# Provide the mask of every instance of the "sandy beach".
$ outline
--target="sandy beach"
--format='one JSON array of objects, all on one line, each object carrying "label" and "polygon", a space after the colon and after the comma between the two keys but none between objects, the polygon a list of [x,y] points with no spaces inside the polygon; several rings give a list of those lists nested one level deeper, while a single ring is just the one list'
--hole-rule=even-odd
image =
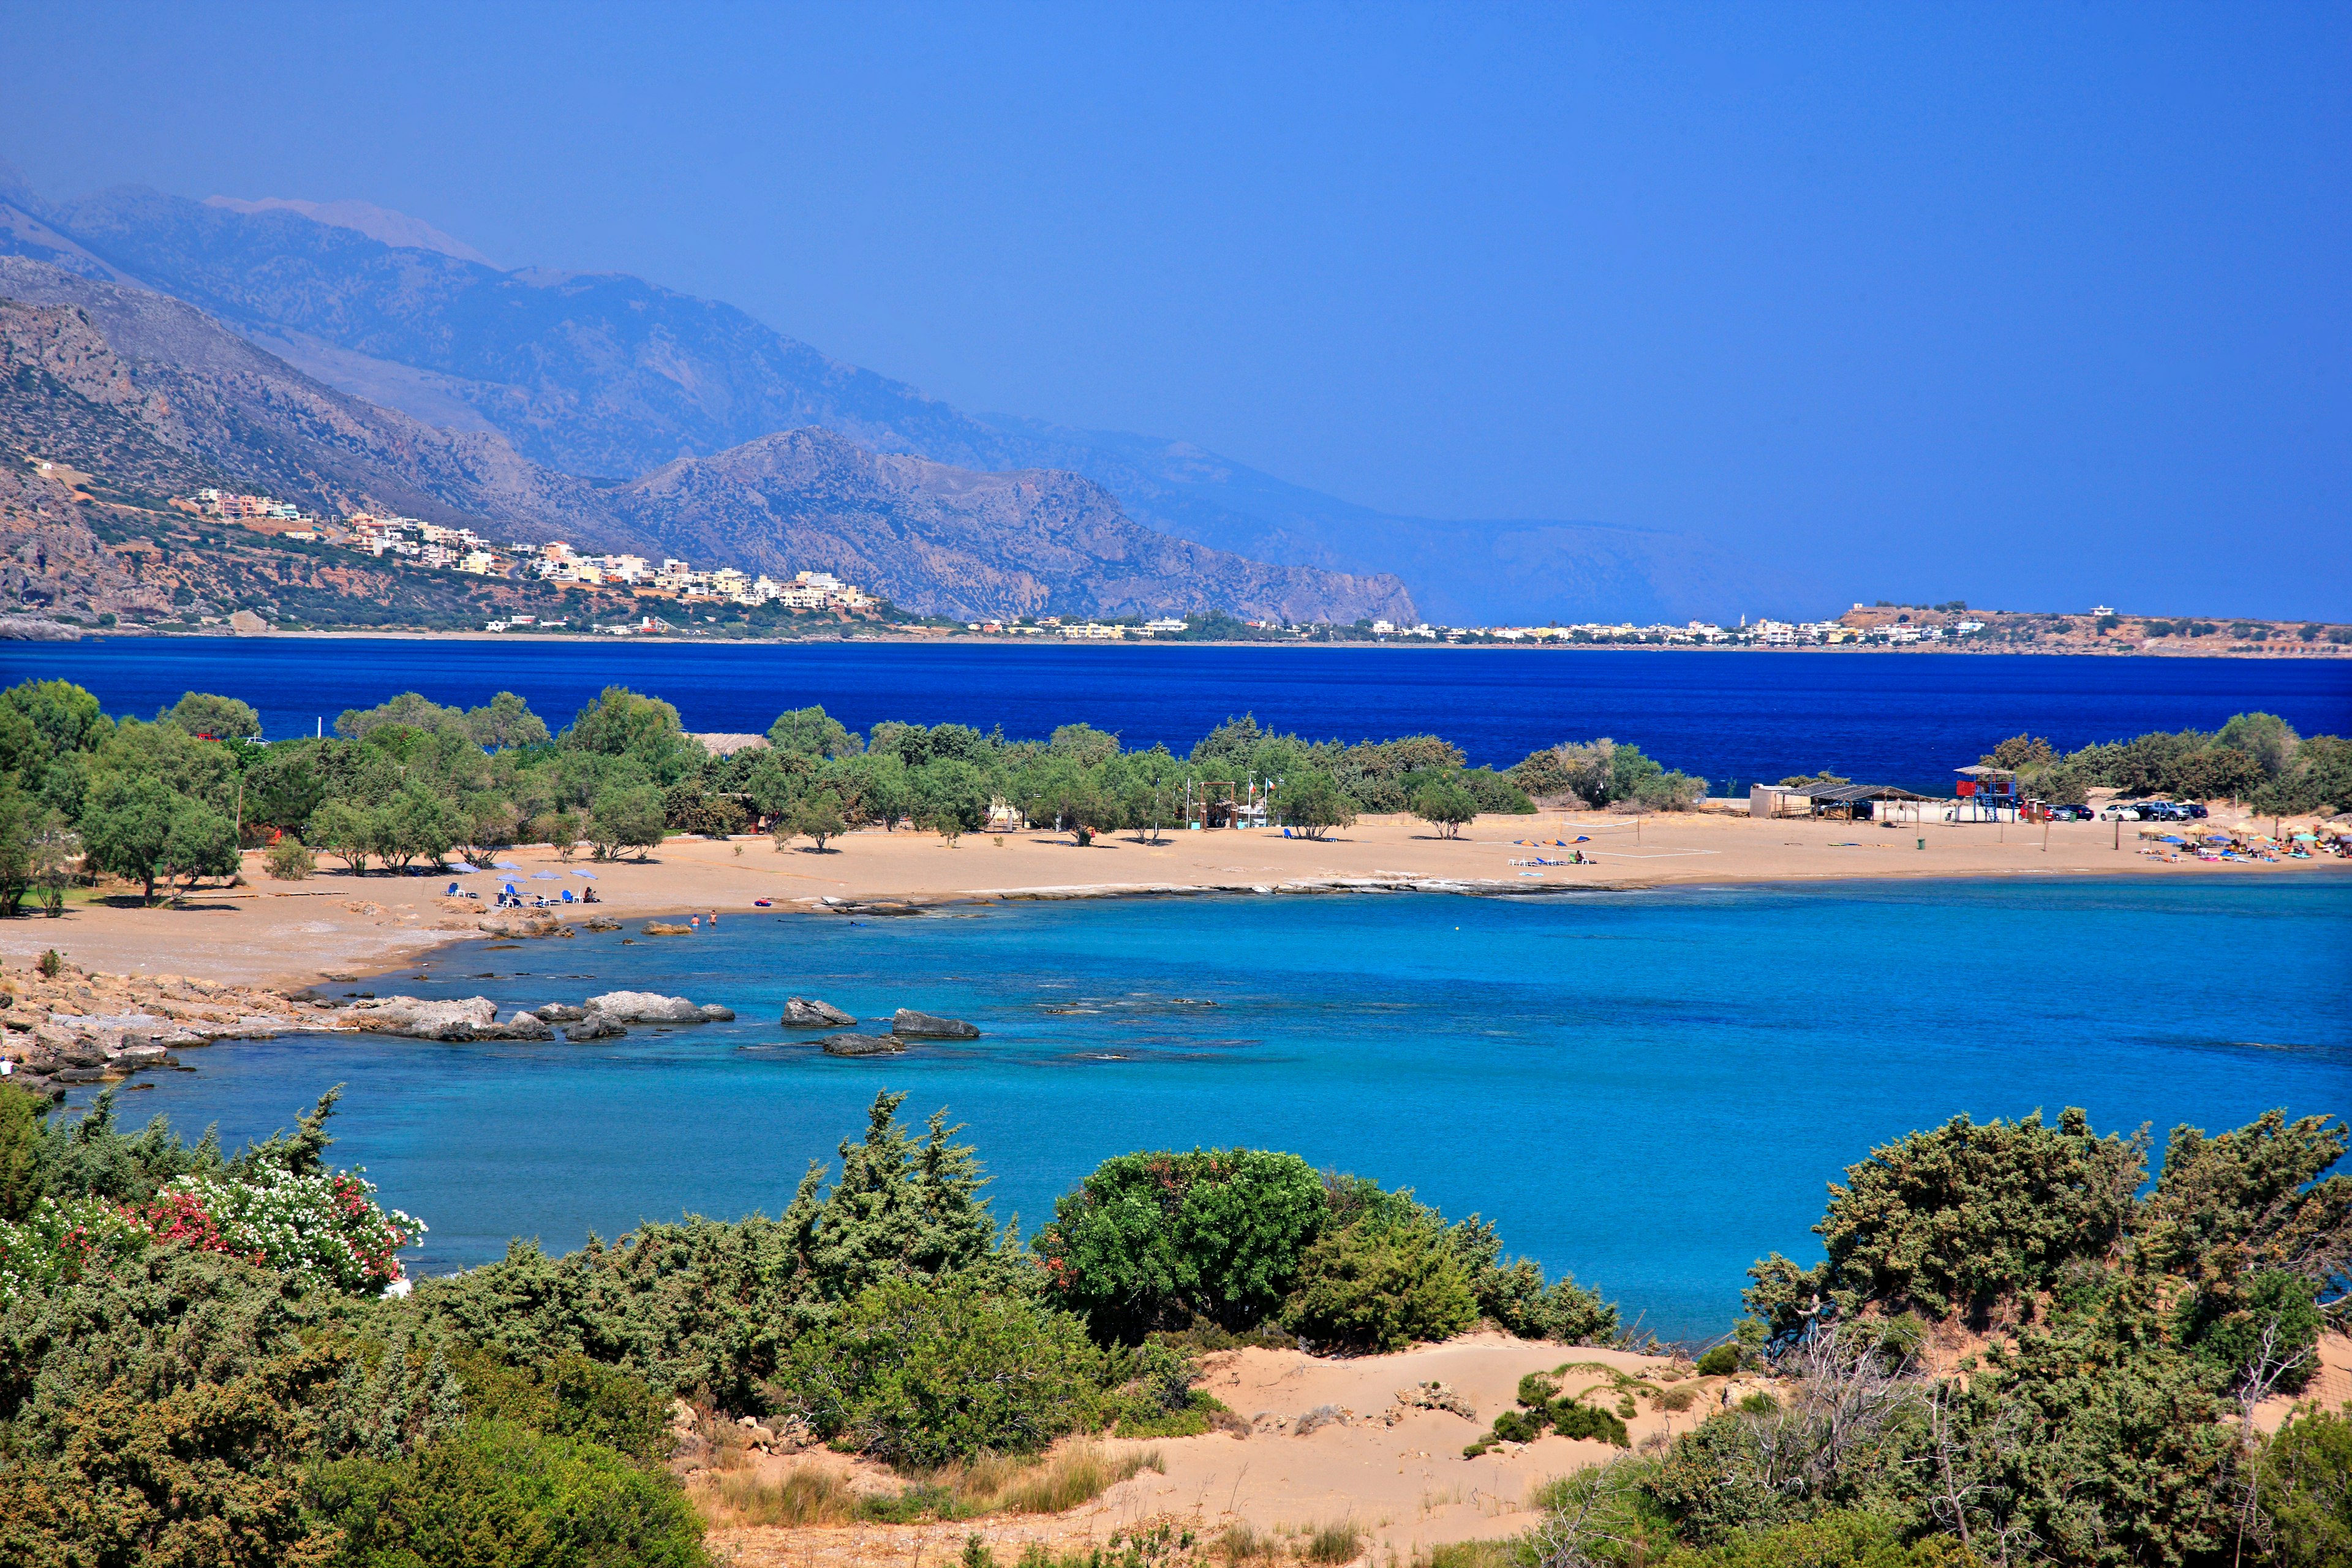
[{"label": "sandy beach", "polygon": [[[670,838],[645,861],[562,860],[544,845],[502,854],[521,869],[465,877],[322,871],[301,882],[271,881],[250,853],[239,886],[199,888],[178,906],[139,909],[122,901],[71,904],[63,918],[17,920],[0,927],[0,957],[18,963],[52,946],[86,969],[128,974],[181,973],[226,984],[294,989],[329,978],[386,971],[433,947],[482,934],[483,905],[442,897],[452,879],[488,895],[504,880],[528,894],[596,889],[600,904],[562,906],[564,921],[750,913],[762,899],[776,910],[993,899],[1171,895],[1213,891],[1309,894],[1395,887],[1514,894],[1856,879],[2014,876],[2287,877],[2345,875],[2352,862],[2333,858],[2218,864],[2145,856],[2131,823],[1874,825],[1701,813],[1637,818],[1597,813],[1482,817],[1448,840],[1410,816],[1367,817],[1319,842],[1266,830],[1169,831],[1158,844],[1121,832],[1080,847],[1065,833],[969,834],[952,847],[932,833],[870,829],[842,836],[818,854],[803,841],[780,851],[768,837]],[[1580,849],[1589,865],[1519,865],[1566,859]]]},{"label": "sandy beach", "polygon": [[[1528,1444],[1501,1444],[1474,1459],[1463,1451],[1512,1405],[1521,1375],[1562,1370],[1561,1388],[1607,1406],[1622,1375],[1678,1394],[1662,1402],[1643,1394],[1626,1425],[1636,1447],[1652,1447],[1753,1393],[1786,1391],[1763,1374],[1700,1378],[1685,1361],[1521,1340],[1489,1330],[1391,1354],[1334,1359],[1255,1348],[1206,1357],[1203,1386],[1250,1425],[1249,1432],[1108,1446],[1150,1453],[1158,1462],[1086,1505],[1059,1515],[1006,1515],[921,1525],[864,1524],[718,1530],[713,1537],[746,1568],[795,1568],[952,1562],[975,1533],[1007,1564],[1034,1541],[1066,1553],[1162,1525],[1211,1540],[1236,1525],[1281,1540],[1348,1521],[1365,1532],[1363,1562],[1412,1563],[1438,1543],[1515,1537],[1541,1522],[1534,1495],[1546,1480],[1610,1460],[1622,1451],[1600,1441],[1543,1434]],[[905,1479],[875,1466],[816,1451],[750,1457],[750,1468],[772,1483],[802,1468],[835,1470],[856,1491],[896,1491]],[[2352,1396],[2352,1339],[2330,1334],[2321,1343],[2323,1371],[2305,1395],[2325,1401]],[[1399,1393],[1438,1381],[1476,1414],[1400,1405]],[[2273,1431],[2294,1402],[2280,1396],[2260,1408],[2258,1423]]]}]

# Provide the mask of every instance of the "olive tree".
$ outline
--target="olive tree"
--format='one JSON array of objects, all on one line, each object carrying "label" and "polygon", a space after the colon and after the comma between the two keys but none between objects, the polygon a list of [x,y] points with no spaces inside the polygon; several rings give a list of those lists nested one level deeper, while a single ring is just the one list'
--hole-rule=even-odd
[{"label": "olive tree", "polygon": [[1355,805],[1327,772],[1310,768],[1283,779],[1276,791],[1277,808],[1286,823],[1303,831],[1305,837],[1320,841],[1331,828],[1351,826],[1356,821]]},{"label": "olive tree", "polygon": [[1466,789],[1451,780],[1440,778],[1424,784],[1412,797],[1412,809],[1414,816],[1434,827],[1441,837],[1453,838],[1457,837],[1462,826],[1475,820],[1477,814],[1477,803]]}]

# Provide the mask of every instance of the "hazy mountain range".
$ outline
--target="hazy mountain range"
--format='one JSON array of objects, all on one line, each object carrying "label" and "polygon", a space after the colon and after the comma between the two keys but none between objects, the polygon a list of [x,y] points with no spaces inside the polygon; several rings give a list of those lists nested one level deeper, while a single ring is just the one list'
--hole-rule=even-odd
[{"label": "hazy mountain range", "polygon": [[[1301,618],[1424,617],[1450,622],[1708,616],[1810,605],[1808,586],[1688,536],[1580,523],[1444,521],[1385,515],[1271,477],[1183,442],[963,412],[904,384],[828,357],[734,309],[624,275],[501,268],[416,219],[355,203],[193,200],[132,188],[51,204],[0,171],[0,254],[24,258],[0,276],[0,292],[42,304],[79,304],[159,381],[235,359],[221,343],[194,349],[199,311],[263,353],[236,365],[236,385],[289,389],[259,399],[264,408],[334,406],[335,438],[297,429],[319,474],[362,462],[383,480],[500,523],[564,521],[560,531],[753,567],[837,566],[910,606],[952,614],[1223,608]],[[161,292],[197,309],[163,332],[154,314],[102,284]]]}]

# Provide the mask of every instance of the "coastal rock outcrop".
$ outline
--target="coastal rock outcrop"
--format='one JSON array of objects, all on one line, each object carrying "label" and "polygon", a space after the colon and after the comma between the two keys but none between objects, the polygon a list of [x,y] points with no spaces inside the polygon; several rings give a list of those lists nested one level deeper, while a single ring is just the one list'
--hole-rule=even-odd
[{"label": "coastal rock outcrop", "polygon": [[839,1057],[856,1058],[897,1054],[906,1050],[905,1040],[898,1037],[845,1032],[827,1037],[819,1042],[824,1053]]},{"label": "coastal rock outcrop", "polygon": [[533,911],[506,911],[484,917],[477,924],[477,929],[487,934],[507,939],[548,937],[572,934],[554,914]]},{"label": "coastal rock outcrop", "polygon": [[841,1028],[857,1023],[854,1016],[820,999],[794,996],[787,1000],[780,1021],[786,1027],[820,1027]]},{"label": "coastal rock outcrop", "polygon": [[563,1031],[564,1037],[568,1042],[581,1043],[625,1037],[628,1031],[618,1023],[601,1014],[591,1012],[581,1020],[565,1024]]},{"label": "coastal rock outcrop", "polygon": [[7,1082],[39,1095],[64,1084],[113,1080],[143,1069],[174,1065],[171,1050],[226,1038],[268,1037],[300,1031],[349,1027],[331,1020],[341,1016],[331,1004],[289,998],[268,992],[173,974],[111,975],[65,963],[54,976],[11,969],[0,981],[0,1058],[12,1064]]},{"label": "coastal rock outcrop", "polygon": [[718,1004],[702,1004],[697,1008],[698,1021],[708,1023],[733,1022],[736,1017],[735,1010]]},{"label": "coastal rock outcrop", "polygon": [[1431,1381],[1397,1390],[1394,1396],[1398,1405],[1414,1409],[1450,1412],[1475,1422],[1477,1418],[1475,1407],[1459,1393],[1442,1381]]},{"label": "coastal rock outcrop", "polygon": [[585,1004],[588,1011],[623,1024],[694,1023],[707,1021],[700,1008],[687,998],[644,992],[618,991],[590,997]]},{"label": "coastal rock outcrop", "polygon": [[891,1029],[893,1036],[914,1038],[966,1039],[979,1038],[981,1032],[977,1026],[968,1022],[929,1014],[908,1008],[900,1008],[893,1016]]},{"label": "coastal rock outcrop", "polygon": [[506,1039],[540,1040],[552,1038],[552,1030],[536,1016],[523,1011],[503,1024],[497,1018],[497,1005],[486,996],[452,1000],[423,999],[404,995],[359,1001],[344,1011],[349,1026],[365,1031],[448,1042]]},{"label": "coastal rock outcrop", "polygon": [[540,1019],[551,1024],[566,1024],[579,1021],[584,1017],[586,1010],[578,1005],[564,1003],[549,1003],[530,1009]]}]

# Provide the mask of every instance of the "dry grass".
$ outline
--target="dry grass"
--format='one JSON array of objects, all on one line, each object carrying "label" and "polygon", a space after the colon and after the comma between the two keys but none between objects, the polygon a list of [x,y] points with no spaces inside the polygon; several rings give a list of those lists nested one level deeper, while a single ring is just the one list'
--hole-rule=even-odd
[{"label": "dry grass", "polygon": [[1362,1553],[1366,1531],[1354,1520],[1350,1519],[1315,1527],[1301,1543],[1301,1554],[1307,1561],[1333,1568],[1352,1563]]},{"label": "dry grass", "polygon": [[1414,1568],[1516,1568],[1517,1559],[1510,1542],[1492,1540],[1474,1540],[1438,1545],[1428,1549],[1425,1556],[1416,1553]]},{"label": "dry grass", "polygon": [[1113,1455],[1097,1444],[1082,1443],[1071,1446],[1040,1462],[995,1479],[984,1489],[989,1511],[1043,1514],[1062,1513],[1092,1500],[1104,1491],[1147,1468],[1165,1474],[1164,1459],[1158,1449],[1134,1450]]},{"label": "dry grass", "polygon": [[1212,1552],[1234,1568],[1241,1568],[1242,1564],[1259,1562],[1271,1563],[1281,1554],[1280,1544],[1275,1537],[1244,1521],[1229,1526],[1211,1544]]},{"label": "dry grass", "polygon": [[803,1467],[790,1471],[772,1482],[741,1472],[721,1474],[711,1487],[698,1489],[696,1500],[709,1521],[717,1527],[793,1527],[851,1523],[857,1516],[857,1500],[844,1479],[833,1471]]}]

